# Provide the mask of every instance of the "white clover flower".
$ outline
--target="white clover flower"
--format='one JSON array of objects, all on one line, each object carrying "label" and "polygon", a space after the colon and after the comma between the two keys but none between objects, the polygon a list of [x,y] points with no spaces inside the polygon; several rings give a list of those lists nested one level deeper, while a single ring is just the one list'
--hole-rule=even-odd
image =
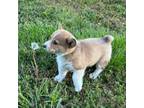
[{"label": "white clover flower", "polygon": [[33,42],[31,44],[31,48],[34,50],[36,50],[40,48],[38,44],[39,43]]}]

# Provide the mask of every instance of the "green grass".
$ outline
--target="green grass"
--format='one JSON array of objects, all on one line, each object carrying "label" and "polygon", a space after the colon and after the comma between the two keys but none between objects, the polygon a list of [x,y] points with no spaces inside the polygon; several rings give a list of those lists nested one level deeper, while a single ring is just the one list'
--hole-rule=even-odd
[{"label": "green grass", "polygon": [[[19,96],[18,94],[19,99],[18,104],[20,108],[57,108],[61,107],[70,108],[107,108],[125,108],[125,84],[126,58],[125,25],[125,2],[122,0],[72,0],[55,0],[57,1],[49,0],[19,0],[19,64],[19,77],[18,75],[19,83]],[[53,78],[56,74],[57,68],[55,60],[55,56],[48,53],[41,49],[35,52],[30,49],[31,42],[38,42],[41,46],[47,39],[57,28],[59,23],[62,23],[65,29],[70,31],[79,39],[87,38],[92,37],[101,37],[107,34],[112,34],[115,38],[113,42],[113,52],[111,61],[107,67],[97,80],[90,80],[87,73],[84,78],[84,83],[82,92],[76,93],[74,89],[70,74],[63,82],[59,84],[53,81]],[[33,54],[36,61],[38,68],[38,79],[35,75],[36,67],[34,63]],[[87,70],[92,71],[93,69]]]}]

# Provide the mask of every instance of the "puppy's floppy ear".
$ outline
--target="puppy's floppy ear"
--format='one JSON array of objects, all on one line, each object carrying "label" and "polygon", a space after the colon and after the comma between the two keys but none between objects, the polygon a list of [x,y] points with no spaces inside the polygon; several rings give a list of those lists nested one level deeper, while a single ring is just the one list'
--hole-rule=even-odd
[{"label": "puppy's floppy ear", "polygon": [[68,47],[68,48],[72,48],[76,46],[76,40],[73,38],[68,38],[66,39],[66,43]]}]

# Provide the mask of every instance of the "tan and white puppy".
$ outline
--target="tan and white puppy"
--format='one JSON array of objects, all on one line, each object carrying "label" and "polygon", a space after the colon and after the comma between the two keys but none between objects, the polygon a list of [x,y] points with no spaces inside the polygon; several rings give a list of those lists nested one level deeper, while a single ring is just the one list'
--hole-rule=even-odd
[{"label": "tan and white puppy", "polygon": [[58,68],[58,74],[59,75],[55,76],[54,80],[60,82],[64,79],[68,71],[73,72],[72,79],[75,87],[75,91],[79,92],[80,91],[81,91],[83,83],[83,77],[85,73],[85,69],[88,67],[95,65],[96,65],[97,68],[96,69],[93,73],[91,73],[89,77],[92,79],[96,79],[98,76],[104,69],[107,65],[110,60],[111,56],[112,50],[111,42],[113,41],[113,37],[109,35],[105,36],[101,38],[91,38],[82,40],[78,40],[69,32],[61,28],[62,29],[59,29],[52,34],[51,39],[44,43],[44,46],[47,50],[48,51],[53,53],[57,55],[56,60],[57,60]]}]

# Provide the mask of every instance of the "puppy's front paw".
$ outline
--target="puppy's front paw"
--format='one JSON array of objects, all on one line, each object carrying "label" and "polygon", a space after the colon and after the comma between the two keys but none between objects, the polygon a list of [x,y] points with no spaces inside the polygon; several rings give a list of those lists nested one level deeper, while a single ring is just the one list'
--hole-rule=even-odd
[{"label": "puppy's front paw", "polygon": [[92,72],[89,76],[89,78],[94,79],[95,79],[99,76],[93,73]]},{"label": "puppy's front paw", "polygon": [[54,81],[61,82],[62,82],[63,79],[64,78],[59,75],[58,75],[54,77]]},{"label": "puppy's front paw", "polygon": [[82,87],[76,87],[75,90],[76,92],[80,92],[82,89]]}]

